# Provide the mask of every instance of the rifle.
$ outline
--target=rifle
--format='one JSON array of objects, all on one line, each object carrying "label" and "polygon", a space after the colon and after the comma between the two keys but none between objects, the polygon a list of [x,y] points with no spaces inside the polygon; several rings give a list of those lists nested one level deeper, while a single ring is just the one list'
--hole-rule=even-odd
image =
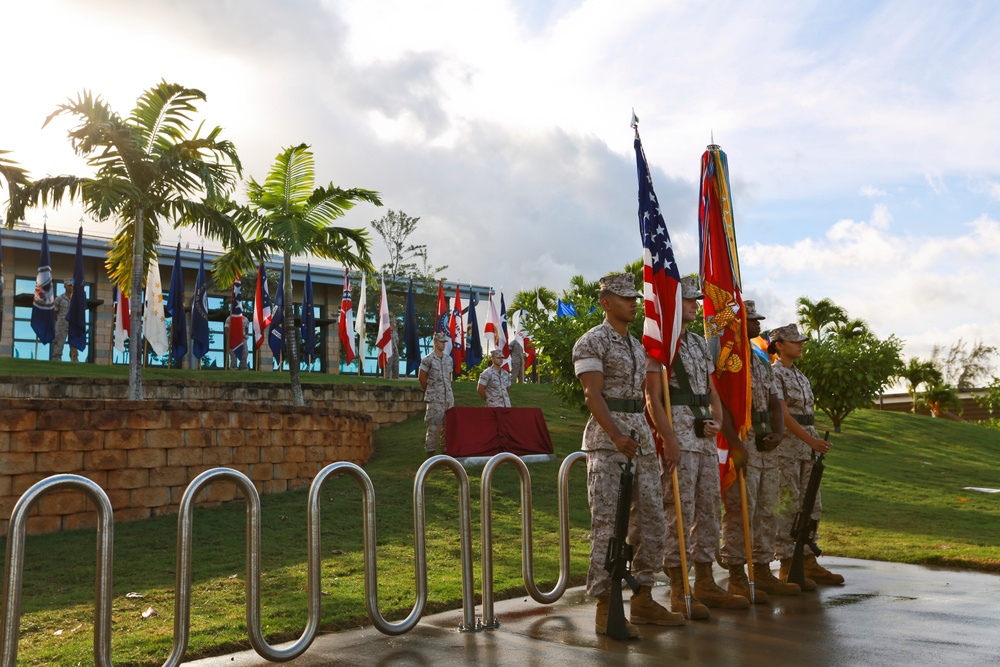
[{"label": "rifle", "polygon": [[[627,541],[634,474],[632,468],[633,463],[631,459],[627,459],[626,463],[621,465],[622,471],[618,499],[614,534],[609,541],[605,567],[610,576],[610,597],[606,631],[607,636],[621,640],[628,639],[622,593],[622,580],[625,580],[635,593],[639,591],[639,584],[631,574],[631,563],[633,556],[633,548]],[[633,430],[630,435],[634,440],[637,434]]]},{"label": "rifle", "polygon": [[[790,535],[795,539],[795,545],[787,579],[788,583],[797,583],[801,588],[804,584],[804,547],[808,544],[814,555],[819,556],[822,552],[812,537],[816,530],[818,522],[811,517],[825,467],[823,453],[813,459],[813,465],[805,494],[802,500],[801,509],[796,515]],[[828,440],[829,430],[824,435],[824,440]]]}]

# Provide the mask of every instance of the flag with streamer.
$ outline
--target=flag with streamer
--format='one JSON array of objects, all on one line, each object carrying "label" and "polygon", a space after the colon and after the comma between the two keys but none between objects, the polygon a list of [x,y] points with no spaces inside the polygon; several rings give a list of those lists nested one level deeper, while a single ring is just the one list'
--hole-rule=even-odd
[{"label": "flag with streamer", "polygon": [[191,305],[192,314],[191,321],[191,337],[192,353],[195,359],[201,359],[209,352],[209,335],[207,289],[207,283],[204,262],[204,251],[202,247],[200,255],[199,269],[197,274],[195,287]]},{"label": "flag with streamer", "polygon": [[355,294],[357,297],[357,312],[355,320],[355,329],[359,336],[358,341],[357,353],[359,357],[359,374],[363,371],[364,363],[367,352],[366,329],[366,298],[367,294],[366,279],[365,273],[362,273],[362,280],[360,294]]},{"label": "flag with streamer", "polygon": [[87,345],[87,327],[86,322],[87,302],[83,255],[83,228],[81,224],[78,234],[73,276],[74,291],[66,318],[69,325],[67,341],[75,350],[82,351]]},{"label": "flag with streamer", "polygon": [[142,327],[143,335],[156,356],[163,356],[168,353],[170,346],[167,334],[160,273],[157,258],[153,256],[150,260],[147,279]]},{"label": "flag with streamer", "polygon": [[467,329],[470,336],[470,341],[465,354],[466,371],[480,364],[483,358],[483,351],[480,337],[478,319],[475,306],[479,302],[476,298],[471,285],[469,289],[468,324]]},{"label": "flag with streamer", "polygon": [[268,337],[268,344],[279,369],[282,363],[284,344],[284,284],[285,280],[284,265],[282,265],[281,272],[279,278],[277,291],[272,311],[272,317]]},{"label": "flag with streamer", "polygon": [[171,355],[174,360],[182,359],[187,352],[187,332],[185,306],[184,285],[180,253],[180,243],[178,243],[176,250],[166,308],[166,314],[171,315],[171,326],[170,339]]},{"label": "flag with streamer", "polygon": [[506,315],[506,310],[503,293],[501,291],[500,325],[500,329],[502,333],[502,344],[497,345],[503,351],[503,357],[502,368],[508,371],[512,369],[509,343],[510,339],[508,332],[508,325]]},{"label": "flag with streamer", "polygon": [[303,340],[303,353],[302,357],[308,367],[315,361],[315,349],[317,342],[315,327],[315,321],[313,287],[311,277],[311,266],[307,264],[304,288],[304,293],[301,316],[301,333]]},{"label": "flag with streamer", "polygon": [[43,225],[43,230],[39,263],[36,276],[36,281],[31,314],[31,326],[40,344],[50,344],[55,337],[54,286],[52,282],[51,267],[47,230],[47,226]]},{"label": "flag with streamer", "polygon": [[455,376],[460,375],[462,363],[465,361],[465,332],[462,315],[462,306],[460,292],[460,287],[456,283],[456,291],[448,326],[448,332],[452,346],[451,355],[453,359]]},{"label": "flag with streamer", "polygon": [[405,311],[403,341],[406,348],[406,377],[418,371],[421,360],[421,355],[415,301],[413,290],[413,280],[410,279]]},{"label": "flag with streamer", "polygon": [[383,276],[381,280],[381,291],[380,298],[378,332],[375,345],[380,349],[380,361],[383,368],[389,357],[393,356],[393,347],[391,338],[390,317],[388,306],[386,289]]},{"label": "flag with streamer", "polygon": [[229,336],[228,345],[235,357],[241,361],[245,360],[246,352],[245,327],[242,306],[242,300],[241,277],[237,276],[232,285],[229,324]]},{"label": "flag with streamer", "polygon": [[351,364],[356,357],[354,333],[351,283],[347,268],[344,271],[342,301],[339,314],[338,327],[338,332],[342,348],[345,354],[346,363]]},{"label": "flag with streamer", "polygon": [[637,165],[638,187],[638,208],[639,228],[643,246],[643,294],[644,322],[642,342],[647,355],[659,361],[669,372],[679,349],[680,336],[683,331],[680,276],[666,224],[657,198],[654,191],[648,164],[636,125],[634,144]]},{"label": "flag with streamer", "polygon": [[258,270],[253,311],[253,327],[254,349],[259,350],[265,339],[265,331],[272,321],[272,310],[267,281],[267,274],[263,263],[260,263]]},{"label": "flag with streamer", "polygon": [[[734,428],[741,440],[745,440],[751,420],[751,352],[746,334],[747,321],[741,293],[741,281],[733,214],[727,157],[717,144],[708,145],[701,161],[701,179],[699,205],[699,230],[700,276],[705,297],[703,305],[705,336],[714,360],[714,380],[720,399],[731,415]],[[728,444],[720,432],[717,437],[723,495],[736,478],[736,472],[728,456]]]}]

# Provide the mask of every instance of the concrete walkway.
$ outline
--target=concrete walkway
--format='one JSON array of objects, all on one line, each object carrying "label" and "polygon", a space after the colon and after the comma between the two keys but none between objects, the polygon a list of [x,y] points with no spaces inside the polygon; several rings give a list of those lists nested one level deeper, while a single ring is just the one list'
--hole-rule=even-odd
[{"label": "concrete walkway", "polygon": [[[770,606],[756,605],[748,611],[712,611],[712,619],[669,628],[641,627],[641,640],[614,641],[594,634],[594,603],[581,588],[572,589],[555,605],[543,606],[526,597],[495,604],[501,628],[475,633],[458,633],[462,610],[428,616],[411,632],[398,637],[384,636],[371,627],[320,636],[303,656],[285,664],[297,667],[368,665],[417,666],[486,665],[649,665],[682,664],[770,667],[796,665],[815,667],[893,665],[1000,665],[1000,576],[880,562],[824,557],[820,562],[847,577],[845,586],[827,587],[795,597],[773,598]],[[270,664],[251,651],[186,663],[190,667],[262,667]],[[666,598],[666,587],[654,588],[654,597],[661,602]],[[724,572],[716,567],[717,579],[724,582]]]}]

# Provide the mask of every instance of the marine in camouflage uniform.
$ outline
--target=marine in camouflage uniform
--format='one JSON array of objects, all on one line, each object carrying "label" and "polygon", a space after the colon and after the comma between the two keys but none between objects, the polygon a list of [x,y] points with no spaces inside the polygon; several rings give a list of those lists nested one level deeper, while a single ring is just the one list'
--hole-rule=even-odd
[{"label": "marine in camouflage uniform", "polygon": [[511,373],[514,381],[519,383],[523,381],[525,368],[524,367],[525,356],[523,348],[516,336],[510,343]]},{"label": "marine in camouflage uniform", "polygon": [[[428,457],[435,455],[444,431],[445,412],[455,405],[451,384],[453,367],[452,357],[443,354],[447,337],[445,333],[440,331],[434,334],[434,351],[422,358],[418,373],[418,380],[425,392],[426,410],[425,414],[426,432],[424,449]],[[442,453],[445,448],[442,443]]]},{"label": "marine in camouflage uniform", "polygon": [[384,379],[399,379],[399,355],[400,349],[399,342],[398,325],[395,319],[390,321],[390,334],[392,354],[387,357],[383,372]]},{"label": "marine in camouflage uniform", "polygon": [[[599,599],[594,629],[600,634],[605,634],[611,585],[620,586],[622,582],[612,582],[605,568],[609,543],[614,535],[617,505],[623,467],[628,456],[634,463],[633,495],[628,540],[635,550],[631,569],[641,588],[632,596],[629,620],[635,624],[678,625],[684,621],[681,616],[670,612],[652,600],[651,589],[662,560],[665,532],[663,501],[659,477],[659,465],[652,433],[644,416],[645,353],[641,343],[627,331],[627,324],[635,319],[637,291],[631,274],[612,274],[601,278],[600,300],[606,314],[605,321],[579,338],[573,348],[574,369],[581,382],[591,416],[585,427],[582,446],[587,455],[589,504],[592,516],[590,566],[587,579],[587,593]],[[638,636],[637,630],[629,623],[629,636]]]},{"label": "marine in camouflage uniform", "polygon": [[[54,300],[55,322],[55,332],[50,351],[50,360],[62,361],[63,351],[69,330],[69,323],[67,317],[71,304],[73,292],[73,279],[64,280],[65,291]],[[71,362],[78,362],[78,350],[71,345],[70,350]]]},{"label": "marine in camouflage uniform", "polygon": [[[710,617],[707,607],[741,609],[749,607],[749,601],[743,596],[731,595],[716,584],[712,570],[720,538],[721,496],[718,451],[715,437],[722,425],[723,406],[711,380],[714,365],[705,339],[685,329],[681,335],[679,350],[670,377],[670,400],[672,419],[671,445],[679,448],[679,461],[676,468],[688,562],[693,562],[696,574],[690,618],[701,621]],[[671,585],[671,610],[687,612],[683,589],[683,579],[688,573],[682,572],[676,511],[666,513],[667,535],[663,564]],[[697,319],[698,300],[704,298],[695,276],[685,276],[682,280],[682,318],[685,325]],[[668,504],[674,502],[673,476],[664,474],[662,481],[664,498]],[[659,378],[661,363],[651,359],[648,370]],[[662,401],[661,381],[657,380],[653,393]],[[697,435],[699,428],[704,428],[702,436]]]},{"label": "marine in camouflage uniform", "polygon": [[481,373],[478,381],[477,392],[486,400],[486,407],[507,408],[512,407],[508,389],[511,385],[511,373],[502,369],[503,352],[495,349],[490,354],[493,365]]},{"label": "marine in camouflage uniform", "polygon": [[[744,442],[747,453],[747,463],[744,472],[747,506],[752,542],[751,564],[753,568],[755,587],[753,602],[760,604],[768,602],[767,594],[794,595],[801,592],[796,584],[782,582],[773,575],[769,565],[774,558],[776,526],[775,511],[778,503],[780,487],[780,472],[777,449],[784,433],[783,416],[780,400],[782,396],[775,380],[767,354],[753,343],[751,359],[752,405],[751,424]],[[725,494],[722,530],[723,539],[721,555],[730,572],[728,591],[750,597],[749,581],[743,566],[747,565],[742,504],[739,484],[732,484]],[[747,336],[751,341],[760,334],[760,323],[765,317],[757,312],[754,300],[746,300]]]},{"label": "marine in camouflage uniform", "polygon": [[[830,443],[820,438],[814,424],[814,407],[815,399],[809,379],[793,364],[802,355],[802,344],[807,338],[800,334],[794,323],[770,331],[770,347],[779,355],[772,365],[776,382],[783,396],[785,431],[779,450],[779,462],[781,474],[780,499],[777,514],[777,525],[775,555],[781,562],[781,578],[786,580],[795,544],[790,533],[800,507],[812,472],[814,452],[827,453],[830,447]],[[842,584],[844,580],[842,576],[828,571],[816,562],[815,554],[806,545],[805,590],[813,590],[816,583]],[[818,489],[811,518],[818,522],[822,515],[821,493]],[[814,531],[812,538],[818,537]]]}]

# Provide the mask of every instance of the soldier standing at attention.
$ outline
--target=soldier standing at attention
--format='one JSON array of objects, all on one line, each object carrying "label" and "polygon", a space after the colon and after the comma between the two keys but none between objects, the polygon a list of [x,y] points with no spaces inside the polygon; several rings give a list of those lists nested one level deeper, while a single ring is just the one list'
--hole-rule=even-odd
[{"label": "soldier standing at attention", "polygon": [[[71,278],[64,281],[65,291],[54,301],[55,321],[55,334],[50,351],[50,360],[62,361],[64,346],[68,335],[69,325],[67,318],[74,290],[74,282]],[[71,345],[70,350],[71,362],[78,362],[78,350]]]},{"label": "soldier standing at attention", "polygon": [[477,389],[478,393],[486,402],[486,407],[510,408],[511,404],[509,389],[511,385],[511,373],[502,369],[503,354],[501,350],[495,349],[490,352],[492,366],[486,369],[479,377]]},{"label": "soldier standing at attention", "polygon": [[392,350],[392,354],[387,357],[385,366],[383,369],[383,375],[384,379],[399,379],[399,353],[400,349],[399,345],[398,322],[393,318],[390,322],[390,337]]},{"label": "soldier standing at attention", "polygon": [[[424,450],[428,458],[435,455],[444,431],[444,413],[455,404],[451,384],[452,378],[453,362],[450,356],[444,355],[444,350],[448,337],[442,330],[433,335],[433,351],[421,360],[417,379],[425,393],[426,410],[425,415],[426,433]],[[444,444],[440,448],[444,453]]]},{"label": "soldier standing at attention", "polygon": [[[747,465],[744,471],[748,514],[750,521],[752,544],[751,564],[755,582],[754,602],[761,605],[768,602],[767,594],[796,595],[801,592],[797,584],[782,582],[771,571],[770,564],[774,557],[776,524],[775,512],[779,501],[780,473],[777,448],[783,438],[784,426],[780,391],[777,387],[768,356],[758,347],[751,343],[751,363],[752,395],[751,424],[744,442],[747,453]],[[739,484],[732,484],[723,499],[725,509],[722,528],[723,541],[721,555],[730,572],[728,592],[750,598],[748,576],[743,568],[748,564]],[[754,301],[746,299],[747,338],[751,341],[760,335],[760,323],[765,317],[757,312]]]},{"label": "soldier standing at attention", "polygon": [[[772,365],[776,381],[783,396],[782,404],[785,432],[779,451],[781,478],[781,506],[778,514],[775,552],[781,563],[780,578],[787,581],[795,544],[790,534],[812,471],[814,451],[823,454],[829,451],[831,443],[818,437],[814,424],[814,397],[810,381],[793,363],[802,356],[805,338],[800,333],[794,323],[770,331],[769,352],[778,354]],[[806,545],[804,555],[804,590],[815,590],[816,583],[837,585],[845,583],[843,576],[831,572],[820,566],[810,548]],[[821,496],[818,490],[811,518],[818,522],[822,514]]]},{"label": "soldier standing at attention", "polygon": [[[652,599],[651,588],[662,559],[665,531],[663,502],[658,463],[652,433],[643,415],[646,374],[646,357],[641,342],[630,334],[627,327],[636,318],[638,293],[631,274],[610,274],[600,280],[599,300],[605,312],[605,322],[585,333],[575,344],[573,350],[574,369],[582,385],[587,406],[592,414],[584,430],[582,449],[586,452],[588,472],[588,498],[592,517],[590,563],[587,580],[587,592],[598,600],[594,630],[599,634],[606,634],[611,586],[620,586],[622,582],[611,582],[605,567],[609,542],[614,534],[617,504],[623,465],[628,457],[636,463],[628,540],[634,548],[633,573],[641,588],[631,597],[628,631],[630,637],[638,637],[638,631],[633,624],[677,625],[683,623],[683,617],[667,610]],[[661,402],[661,418],[666,418]]]},{"label": "soldier standing at attention", "polygon": [[[705,338],[684,329],[670,379],[669,391],[673,425],[657,426],[664,434],[664,470],[669,471],[676,465],[689,563],[693,560],[696,574],[691,610],[691,620],[709,619],[708,607],[742,609],[749,608],[749,600],[741,595],[732,595],[717,585],[712,571],[720,536],[721,493],[716,434],[722,429],[724,409],[712,379],[714,367]],[[687,613],[682,578],[689,575],[681,569],[678,528],[675,511],[666,513],[667,540],[662,564],[669,578],[671,610]],[[698,299],[704,298],[695,276],[685,276],[682,280],[682,318],[685,326],[698,318]],[[656,359],[648,363],[647,394],[651,407],[657,404],[663,407],[662,366]],[[731,454],[736,462],[745,461],[744,447],[733,432],[729,419],[725,419]],[[663,496],[669,502],[674,498],[673,481],[671,475],[663,475]]]}]

